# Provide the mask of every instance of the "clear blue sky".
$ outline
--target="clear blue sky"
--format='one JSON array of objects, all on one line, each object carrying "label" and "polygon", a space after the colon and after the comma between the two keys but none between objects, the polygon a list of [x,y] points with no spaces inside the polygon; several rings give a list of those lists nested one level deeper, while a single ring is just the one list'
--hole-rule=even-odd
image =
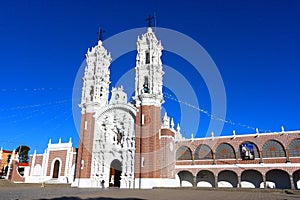
[{"label": "clear blue sky", "polygon": [[[0,145],[5,149],[14,149],[20,144],[25,144],[41,153],[45,149],[49,139],[56,143],[61,136],[63,142],[67,142],[70,136],[76,147],[78,142],[78,134],[73,122],[72,107],[72,93],[74,81],[87,49],[96,44],[98,27],[103,27],[105,31],[104,38],[109,37],[126,30],[146,26],[145,18],[150,14],[156,13],[156,26],[172,29],[188,35],[203,46],[217,65],[225,85],[227,100],[227,113],[226,118],[232,120],[235,124],[225,124],[222,135],[229,135],[233,129],[239,134],[246,133],[254,133],[253,129],[246,128],[237,124],[248,125],[264,130],[279,131],[282,124],[286,130],[300,130],[300,90],[299,86],[300,70],[300,37],[300,1],[265,1],[162,1],[99,1],[95,0],[81,1],[42,0],[38,1],[0,1],[0,56],[1,60],[0,99]],[[181,71],[196,89],[201,108],[210,111],[210,100],[204,81],[191,75],[187,62],[166,51],[162,62]],[[122,74],[135,65],[135,51],[115,61],[112,66],[112,85]],[[176,109],[179,103],[167,101],[165,107],[178,124],[180,114]],[[201,118],[197,137],[201,137],[207,129],[209,118],[201,113]],[[185,127],[182,131],[186,137],[190,137],[189,128]]]}]

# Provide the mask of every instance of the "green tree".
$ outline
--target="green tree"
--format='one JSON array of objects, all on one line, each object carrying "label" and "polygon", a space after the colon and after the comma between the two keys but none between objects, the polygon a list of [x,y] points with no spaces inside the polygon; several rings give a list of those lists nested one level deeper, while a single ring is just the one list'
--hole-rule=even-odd
[{"label": "green tree", "polygon": [[20,154],[19,155],[19,162],[25,163],[29,163],[29,157],[28,152],[29,154],[30,148],[28,146],[24,145],[21,145],[16,149],[16,153]]}]

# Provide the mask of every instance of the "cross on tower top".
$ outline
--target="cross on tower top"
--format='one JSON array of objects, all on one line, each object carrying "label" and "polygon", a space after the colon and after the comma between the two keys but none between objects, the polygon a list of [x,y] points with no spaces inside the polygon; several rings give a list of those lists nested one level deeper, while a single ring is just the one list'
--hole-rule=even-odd
[{"label": "cross on tower top", "polygon": [[148,27],[152,27],[152,23],[151,25],[153,18],[154,20],[154,17],[150,15],[146,18],[146,21],[148,21]]},{"label": "cross on tower top", "polygon": [[98,33],[97,31],[98,37],[98,41],[101,40],[102,42],[103,38],[103,34],[105,31],[101,28],[100,27]]}]

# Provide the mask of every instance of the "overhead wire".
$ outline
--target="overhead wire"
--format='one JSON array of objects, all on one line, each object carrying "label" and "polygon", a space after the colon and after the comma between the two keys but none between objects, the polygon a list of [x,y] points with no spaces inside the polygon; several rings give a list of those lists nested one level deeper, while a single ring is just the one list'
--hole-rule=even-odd
[{"label": "overhead wire", "polygon": [[[168,98],[169,99],[174,101],[191,108],[196,110],[204,114],[210,118],[211,120],[215,120],[220,121],[224,123],[245,128],[253,130],[257,130],[257,127],[252,126],[247,124],[244,124],[239,122],[235,122],[231,120],[224,118],[226,117],[219,116],[215,114],[213,114],[206,110],[202,109],[197,106],[191,104],[185,101],[178,99],[172,95],[167,93],[168,92],[164,92],[164,97]],[[273,132],[270,130],[258,129],[263,132]]]}]

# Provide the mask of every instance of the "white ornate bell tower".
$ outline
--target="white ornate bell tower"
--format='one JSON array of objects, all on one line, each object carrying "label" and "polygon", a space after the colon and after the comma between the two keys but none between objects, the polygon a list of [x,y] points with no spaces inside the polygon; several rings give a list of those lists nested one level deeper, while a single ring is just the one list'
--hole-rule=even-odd
[{"label": "white ornate bell tower", "polygon": [[90,50],[89,48],[86,54],[86,65],[83,80],[82,94],[80,108],[81,106],[81,114],[80,137],[79,144],[77,161],[76,166],[76,178],[73,184],[75,186],[83,187],[86,186],[91,186],[90,182],[91,172],[92,157],[94,134],[95,136],[95,114],[101,109],[108,105],[108,101],[110,78],[110,74],[109,67],[112,59],[110,55],[107,51],[102,45],[102,41],[100,39],[97,45]]},{"label": "white ornate bell tower", "polygon": [[135,99],[139,105],[140,96],[143,96],[143,104],[153,105],[160,106],[163,102],[163,98],[162,87],[163,83],[162,78],[164,73],[162,69],[162,63],[160,57],[161,57],[163,48],[160,41],[158,41],[151,27],[148,27],[147,32],[143,34],[141,38],[138,37],[137,44],[137,51],[135,73]]},{"label": "white ornate bell tower", "polygon": [[137,41],[137,51],[135,73],[135,94],[134,99],[136,103],[137,112],[136,117],[136,146],[135,169],[135,184],[136,188],[151,188],[159,184],[161,176],[161,157],[160,153],[161,149],[160,143],[161,113],[161,104],[164,103],[162,89],[163,83],[162,79],[164,73],[162,69],[162,63],[160,57],[161,57],[163,48],[160,41],[158,41],[151,27],[149,26],[146,33],[141,36]]},{"label": "white ornate bell tower", "polygon": [[102,46],[102,42],[103,41],[99,40],[97,45],[87,52],[86,57],[86,65],[83,80],[82,96],[81,101],[81,105],[80,105],[83,110],[87,108],[87,112],[95,110],[107,105],[108,103],[109,88],[110,80],[110,72],[109,67],[111,63],[111,58],[110,53],[108,53],[106,49]]}]

